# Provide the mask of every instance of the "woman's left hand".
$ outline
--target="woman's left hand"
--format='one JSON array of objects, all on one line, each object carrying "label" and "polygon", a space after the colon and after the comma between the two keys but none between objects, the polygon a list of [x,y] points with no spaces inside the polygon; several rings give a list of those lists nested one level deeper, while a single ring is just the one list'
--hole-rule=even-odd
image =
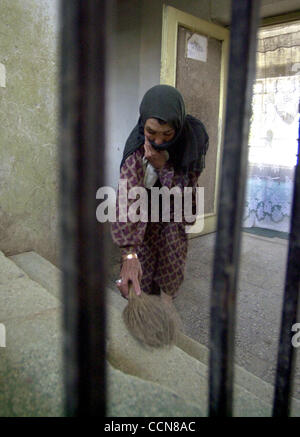
[{"label": "woman's left hand", "polygon": [[166,154],[162,151],[161,152],[154,149],[151,145],[147,137],[145,137],[144,150],[145,151],[144,155],[155,169],[159,170],[159,169],[163,168],[167,160]]}]

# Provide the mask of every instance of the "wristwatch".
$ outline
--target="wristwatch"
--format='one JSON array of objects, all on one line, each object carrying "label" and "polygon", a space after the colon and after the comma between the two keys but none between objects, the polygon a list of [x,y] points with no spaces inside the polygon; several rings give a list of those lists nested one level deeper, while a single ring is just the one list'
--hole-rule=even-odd
[{"label": "wristwatch", "polygon": [[122,256],[123,261],[127,259],[138,259],[138,257],[136,253],[130,253]]}]

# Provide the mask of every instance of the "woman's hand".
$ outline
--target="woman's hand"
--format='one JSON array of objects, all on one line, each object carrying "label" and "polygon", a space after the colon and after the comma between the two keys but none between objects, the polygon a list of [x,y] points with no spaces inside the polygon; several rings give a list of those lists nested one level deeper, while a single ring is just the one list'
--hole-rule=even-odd
[{"label": "woman's hand", "polygon": [[134,258],[135,259],[125,259],[123,262],[120,275],[121,282],[118,287],[122,295],[126,298],[128,298],[129,288],[129,282],[133,283],[133,288],[136,294],[139,295],[141,294],[140,282],[142,277],[142,270],[141,265],[139,260]]},{"label": "woman's hand", "polygon": [[145,138],[144,149],[145,152],[144,155],[155,169],[159,170],[159,169],[163,168],[167,160],[166,154],[162,151],[158,151],[153,148],[150,143],[146,136]]}]

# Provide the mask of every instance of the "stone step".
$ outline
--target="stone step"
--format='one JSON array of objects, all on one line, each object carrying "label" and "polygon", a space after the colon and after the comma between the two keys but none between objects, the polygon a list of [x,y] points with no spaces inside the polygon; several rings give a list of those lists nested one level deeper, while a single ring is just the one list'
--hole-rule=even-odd
[{"label": "stone step", "polygon": [[43,287],[30,279],[24,271],[0,252],[0,321],[5,327],[5,347],[0,347],[0,378],[1,382],[0,399],[0,413],[2,417],[62,416],[63,401],[61,355],[61,333],[60,302]]},{"label": "stone step", "polygon": [[38,283],[46,289],[54,296],[60,300],[61,300],[61,290],[60,286],[61,280],[61,271],[55,266],[50,262],[35,252],[34,251],[30,251],[8,257],[33,280]]},{"label": "stone step", "polygon": [[[0,417],[57,417],[64,416],[63,353],[63,342],[61,304],[58,299],[59,273],[57,269],[33,251],[18,255],[9,259],[0,252],[0,323],[5,324],[6,338],[6,347],[1,348],[0,373],[1,378],[0,409]],[[198,406],[186,401],[172,391],[153,383],[124,373],[114,368],[107,361],[107,383],[108,395],[107,415],[113,417],[117,416],[138,417],[196,417],[203,415]],[[41,285],[29,278],[27,273],[41,283]],[[13,260],[18,261],[18,267]],[[19,267],[24,267],[26,273]],[[47,287],[51,294],[43,286]]]},{"label": "stone step", "polygon": [[58,417],[63,416],[63,399],[64,393],[62,375],[62,361],[60,323],[60,312],[58,307],[29,316],[11,318],[5,322],[6,332],[6,347],[1,350],[0,371],[1,379],[0,406],[0,417]]},{"label": "stone step", "polygon": [[29,317],[42,312],[58,307],[60,304],[59,300],[55,297],[48,293],[46,289],[36,282],[31,279],[28,275],[11,260],[4,256],[4,254],[0,251],[0,320],[2,323],[11,319]]},{"label": "stone step", "polygon": [[[108,360],[114,367],[129,375],[136,376],[142,379],[156,383],[174,392],[179,396],[187,401],[199,406],[204,415],[207,415],[207,396],[208,390],[207,383],[208,379],[207,366],[175,346],[170,348],[158,349],[147,348],[132,338],[127,331],[119,311],[117,308],[108,305],[108,342],[107,346]],[[251,417],[258,416],[265,417],[271,415],[271,410],[269,405],[242,387],[235,385],[235,395],[234,416],[239,417]]]},{"label": "stone step", "polygon": [[[56,297],[59,280],[58,270],[47,261],[34,252],[28,252],[9,259],[0,252],[0,321],[5,323],[6,333],[6,347],[1,350],[0,370],[1,378],[0,410],[2,417],[55,417],[64,415],[62,336],[61,304]],[[173,417],[180,416],[187,417],[202,416],[199,407],[186,401],[171,391],[157,385],[123,373],[107,363],[108,399],[107,414],[112,417],[124,415],[128,417],[148,416]],[[43,287],[28,277],[20,267],[24,268],[29,275],[43,284],[54,296],[50,295]],[[17,266],[12,260],[19,262]]]},{"label": "stone step", "polygon": [[[248,415],[249,411],[256,416],[262,413],[271,416],[273,397],[273,386],[254,375],[238,365],[234,365],[234,372],[235,382],[234,387],[235,415],[246,414]],[[209,352],[208,348],[181,333],[178,337],[176,344],[176,348],[185,353],[202,364],[201,369],[201,374],[205,376],[205,381],[200,382],[205,386],[206,400],[207,398],[207,385],[204,383],[208,381],[208,368]],[[126,305],[126,300],[121,297],[119,291],[108,290],[107,295],[107,299],[119,314],[122,312]],[[291,412],[291,416],[300,417],[300,401],[292,397]],[[124,363],[121,359],[122,369],[130,372],[130,364]],[[201,400],[200,404],[202,411],[206,412],[205,405],[205,401]],[[114,323],[118,324],[122,323],[116,314]],[[249,405],[243,397],[249,395]],[[121,326],[120,331],[124,330],[126,326]],[[243,411],[242,404],[247,408]],[[176,381],[175,374],[173,379]],[[140,351],[139,356],[143,353]],[[175,350],[175,354],[179,353]],[[125,361],[128,359],[125,356]]]},{"label": "stone step", "polygon": [[[122,322],[121,313],[127,303],[118,292],[107,289],[107,302],[109,327],[108,332],[108,360],[115,370],[121,371],[124,375],[128,375],[157,384],[174,393],[186,402],[197,406],[202,413],[207,414],[208,349],[183,334],[179,336],[176,346],[168,350],[150,351],[131,338]],[[235,365],[235,379],[236,383],[234,389],[235,399],[234,414],[238,416],[248,415],[253,416],[270,416],[273,393],[273,387],[240,367]],[[10,258],[24,270],[17,269],[18,274],[22,274],[22,271],[44,287],[56,298],[60,298],[59,286],[60,282],[60,270],[34,252],[27,252]],[[293,399],[292,408],[292,415],[300,417],[300,408],[299,401]],[[166,364],[164,371],[159,368],[164,359]],[[199,382],[193,389],[193,382],[198,380]],[[180,367],[180,377],[176,372]],[[178,385],[178,380],[186,382]],[[154,371],[157,366],[159,371]],[[161,376],[157,379],[159,372]],[[162,375],[166,376],[165,381]]]},{"label": "stone step", "polygon": [[108,394],[107,395],[108,400],[107,407],[107,416],[110,417],[203,417],[203,414],[198,406],[185,400],[176,393],[160,385],[125,373],[115,368],[108,362],[107,367]]}]

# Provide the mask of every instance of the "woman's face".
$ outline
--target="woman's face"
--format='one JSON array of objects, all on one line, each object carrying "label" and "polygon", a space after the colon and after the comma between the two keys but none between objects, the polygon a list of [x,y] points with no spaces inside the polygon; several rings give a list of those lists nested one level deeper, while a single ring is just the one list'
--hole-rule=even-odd
[{"label": "woman's face", "polygon": [[167,124],[160,124],[159,121],[154,118],[149,118],[146,122],[144,128],[144,132],[145,138],[146,136],[148,140],[153,142],[157,145],[161,145],[172,140],[174,138],[175,134],[175,130],[173,127],[166,123]]}]

